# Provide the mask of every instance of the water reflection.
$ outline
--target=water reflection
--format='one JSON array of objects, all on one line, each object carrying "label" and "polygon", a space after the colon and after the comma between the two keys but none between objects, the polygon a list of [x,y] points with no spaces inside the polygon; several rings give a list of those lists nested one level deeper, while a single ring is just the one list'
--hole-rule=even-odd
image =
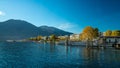
[{"label": "water reflection", "polygon": [[69,50],[67,45],[66,47],[65,45],[66,54],[68,54],[68,50]]},{"label": "water reflection", "polygon": [[66,55],[69,55],[70,56],[73,52],[74,54],[75,55],[70,58],[76,58],[73,60],[79,59],[85,62],[82,63],[87,66],[84,67],[98,67],[96,68],[103,67],[119,67],[120,65],[120,57],[119,59],[120,55],[120,50],[117,50],[113,48],[104,49],[100,49],[94,48],[96,49],[90,49],[78,46],[73,46],[75,47],[71,46],[65,46],[66,51]]},{"label": "water reflection", "polygon": [[103,49],[96,49],[98,48],[92,49],[88,49],[84,47],[78,46],[71,46],[57,45],[53,45],[36,43],[32,43],[28,42],[30,43],[0,43],[0,65],[1,67],[18,68],[27,68],[31,67],[36,68],[43,68],[47,67],[51,68],[55,67],[56,68],[74,68],[78,67],[83,68],[91,68],[89,67],[96,68],[94,67],[101,68],[112,68],[110,67],[116,68],[120,66],[120,50],[117,50],[113,48]]},{"label": "water reflection", "polygon": [[55,50],[55,45],[50,45],[50,52],[54,52]]}]

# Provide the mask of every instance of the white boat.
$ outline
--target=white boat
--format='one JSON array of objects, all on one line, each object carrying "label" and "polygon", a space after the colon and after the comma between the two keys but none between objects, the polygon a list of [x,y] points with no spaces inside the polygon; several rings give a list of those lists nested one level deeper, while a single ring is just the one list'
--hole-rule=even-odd
[{"label": "white boat", "polygon": [[8,42],[14,42],[14,40],[5,40]]}]

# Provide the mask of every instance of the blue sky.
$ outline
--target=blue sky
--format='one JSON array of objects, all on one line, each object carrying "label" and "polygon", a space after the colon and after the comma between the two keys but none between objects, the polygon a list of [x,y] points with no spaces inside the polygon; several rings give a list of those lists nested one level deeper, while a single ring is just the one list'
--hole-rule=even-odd
[{"label": "blue sky", "polygon": [[56,27],[62,29],[66,31],[69,31],[75,33],[80,33],[83,29],[83,28],[87,26],[98,27],[100,31],[105,31],[109,29],[114,30],[119,30],[120,28],[120,0],[0,0],[0,21],[4,21],[10,19],[18,19],[25,20],[37,26],[41,26],[44,25]]}]

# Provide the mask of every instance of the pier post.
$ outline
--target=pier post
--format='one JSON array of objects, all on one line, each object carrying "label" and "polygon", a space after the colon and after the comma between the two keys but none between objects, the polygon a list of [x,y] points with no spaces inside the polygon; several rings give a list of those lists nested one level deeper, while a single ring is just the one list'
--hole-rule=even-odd
[{"label": "pier post", "polygon": [[69,45],[70,41],[70,36],[67,36],[65,40],[65,45]]},{"label": "pier post", "polygon": [[86,40],[86,48],[88,48],[89,42],[88,37]]},{"label": "pier post", "polygon": [[65,41],[65,45],[68,45],[68,36]]},{"label": "pier post", "polygon": [[106,40],[107,39],[103,38],[103,47],[105,50],[106,46]]}]

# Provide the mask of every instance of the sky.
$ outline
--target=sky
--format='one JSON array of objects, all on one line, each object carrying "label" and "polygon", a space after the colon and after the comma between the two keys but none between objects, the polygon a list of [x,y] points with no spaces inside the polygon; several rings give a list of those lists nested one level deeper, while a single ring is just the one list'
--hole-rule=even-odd
[{"label": "sky", "polygon": [[18,19],[27,21],[39,27],[40,26],[44,25],[56,27],[63,30],[75,33],[81,33],[83,29],[87,26],[91,26],[95,28],[99,28],[99,30],[103,32],[107,30],[120,30],[120,0],[0,0],[0,22],[10,19]]}]

